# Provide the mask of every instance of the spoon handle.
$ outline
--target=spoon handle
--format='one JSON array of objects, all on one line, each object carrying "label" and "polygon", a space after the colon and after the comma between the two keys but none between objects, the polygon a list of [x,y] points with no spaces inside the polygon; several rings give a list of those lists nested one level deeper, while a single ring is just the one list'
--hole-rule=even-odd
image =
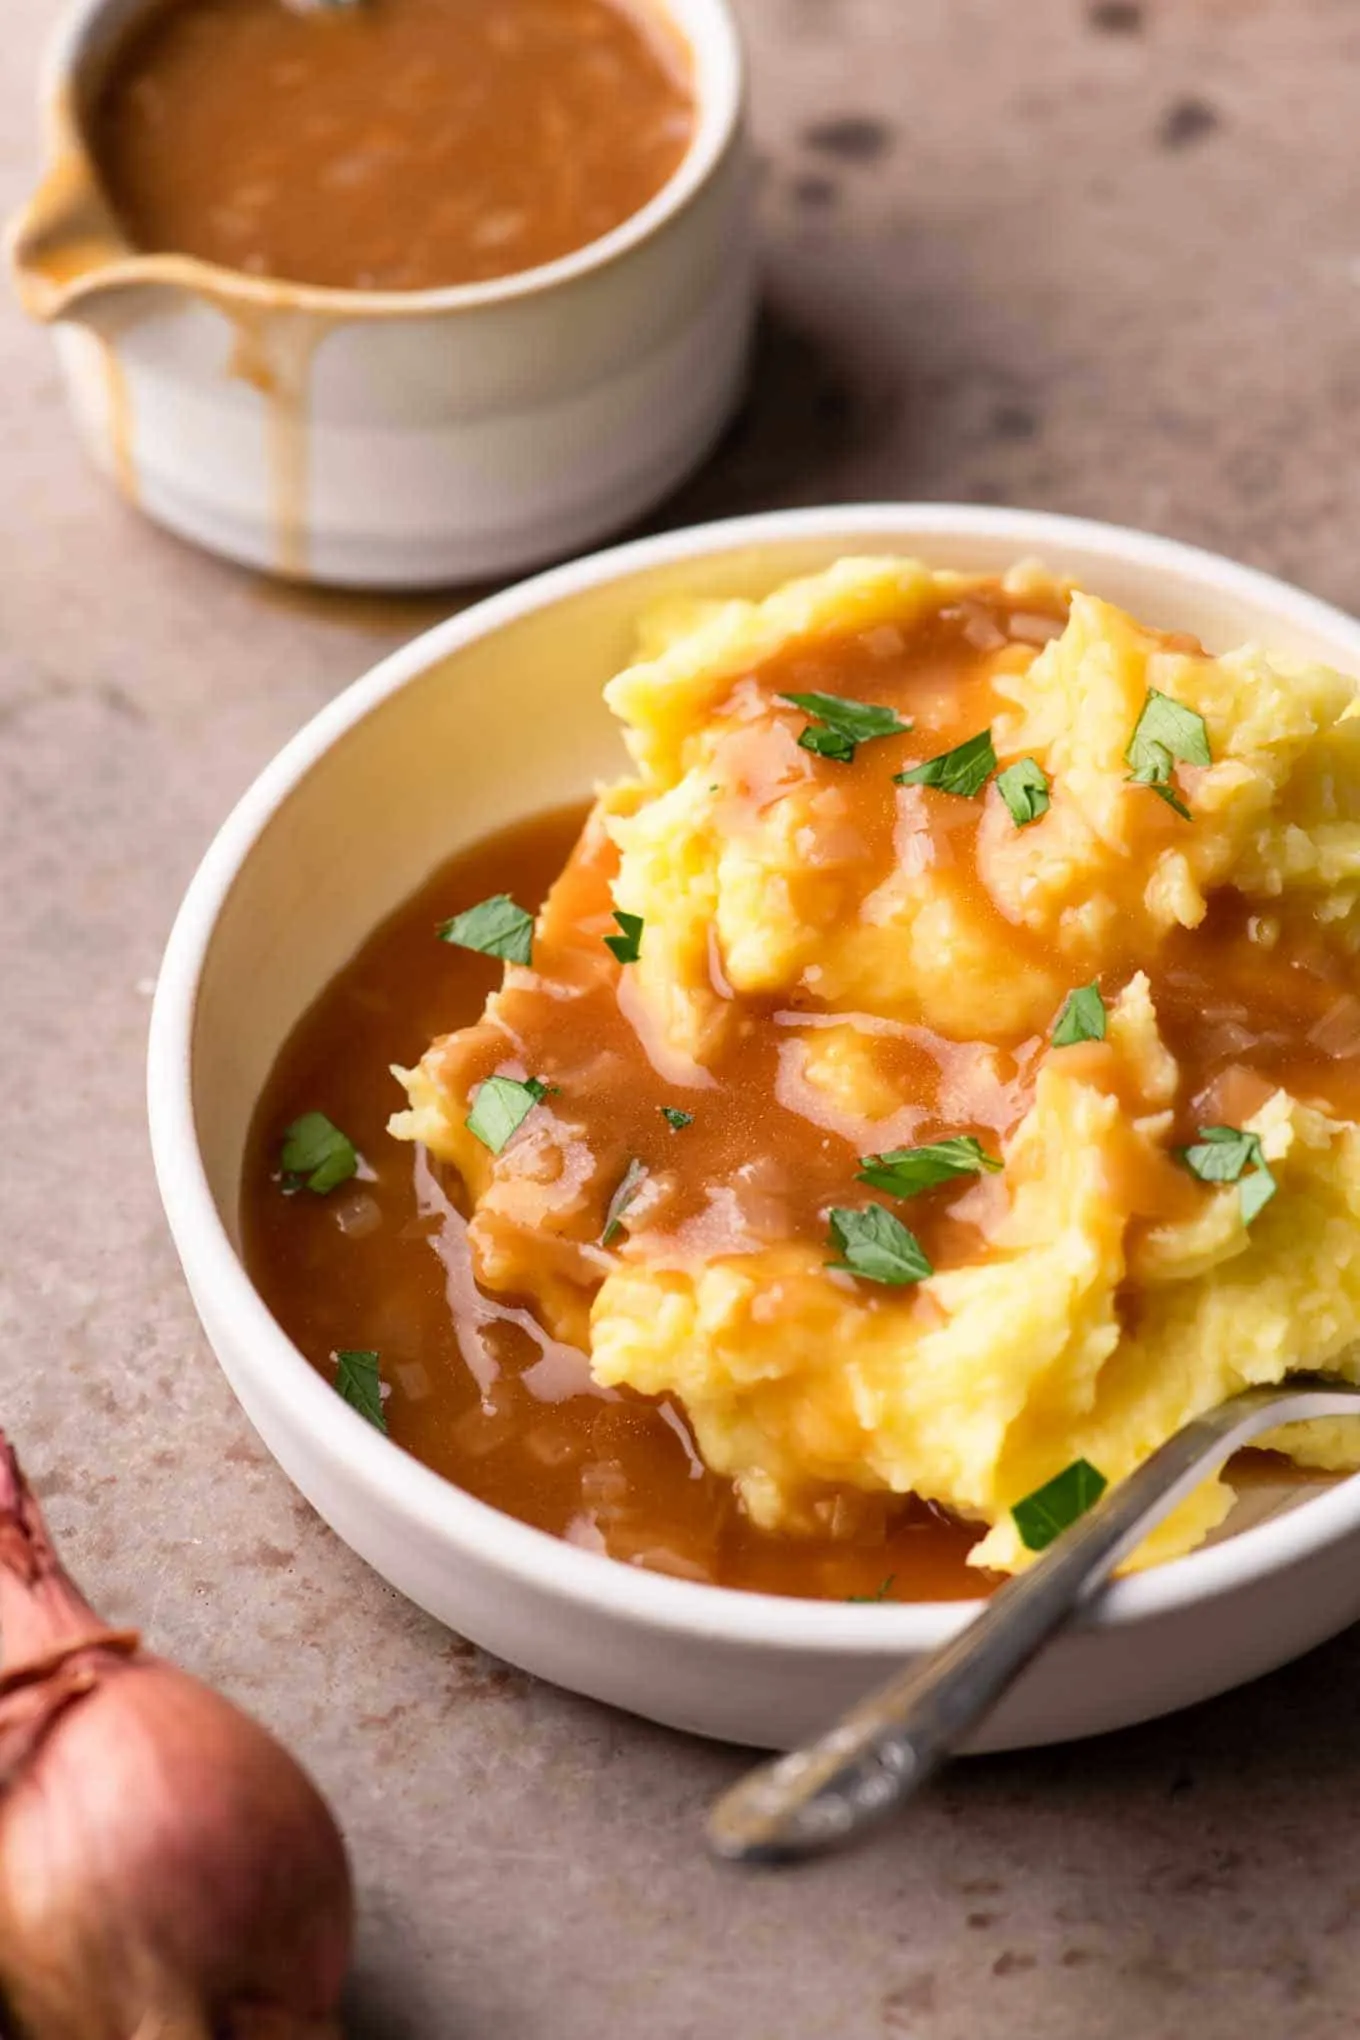
[{"label": "spoon handle", "polygon": [[1316,1417],[1360,1414],[1360,1387],[1296,1375],[1288,1387],[1247,1389],[1187,1424],[1055,1541],[1035,1563],[997,1592],[974,1621],[931,1657],[908,1667],[861,1702],[822,1738],[752,1770],[716,1802],[706,1825],[710,1850],[720,1858],[750,1864],[775,1864],[836,1847],[895,1808],[932,1775],[985,1716],[1041,1647],[1106,1580],[1123,1557],[1234,1448],[1280,1423]]}]

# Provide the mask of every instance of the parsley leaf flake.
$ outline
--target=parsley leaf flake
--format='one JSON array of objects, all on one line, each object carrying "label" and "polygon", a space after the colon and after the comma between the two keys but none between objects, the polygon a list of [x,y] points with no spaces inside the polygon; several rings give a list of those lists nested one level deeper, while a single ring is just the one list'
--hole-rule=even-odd
[{"label": "parsley leaf flake", "polygon": [[1042,1551],[1092,1507],[1108,1486],[1107,1479],[1088,1461],[1080,1457],[1048,1482],[1014,1505],[1011,1512],[1023,1545],[1032,1552]]},{"label": "parsley leaf flake", "polygon": [[693,1115],[675,1107],[665,1105],[658,1108],[673,1132],[681,1130],[693,1124]]},{"label": "parsley leaf flake", "polygon": [[534,919],[507,894],[502,893],[489,897],[439,926],[438,934],[440,941],[526,966],[531,963]]},{"label": "parsley leaf flake", "polygon": [[1154,688],[1150,688],[1124,757],[1130,768],[1130,782],[1152,788],[1182,819],[1193,820],[1190,810],[1180,798],[1172,782],[1173,767],[1178,762],[1206,768],[1212,761],[1206,723],[1202,715]]},{"label": "parsley leaf flake", "polygon": [[494,1154],[499,1154],[533,1108],[548,1095],[549,1086],[534,1077],[522,1081],[494,1074],[483,1080],[476,1093],[472,1108],[465,1121],[466,1128]]},{"label": "parsley leaf flake", "polygon": [[976,796],[998,765],[989,728],[947,751],[895,775],[894,782],[901,785],[925,785],[965,798]]},{"label": "parsley leaf flake", "polygon": [[871,1593],[850,1595],[845,1598],[852,1604],[874,1604],[883,1602],[888,1599],[895,1581],[895,1574],[890,1574],[883,1579],[877,1589]]},{"label": "parsley leaf flake", "polygon": [[1164,748],[1175,759],[1197,766],[1207,766],[1212,762],[1206,724],[1202,715],[1158,690],[1150,688],[1126,753],[1126,759],[1135,772],[1143,762],[1147,747],[1154,744]]},{"label": "parsley leaf flake", "polygon": [[1096,980],[1088,985],[1075,989],[1068,994],[1052,1031],[1051,1042],[1054,1047],[1068,1046],[1087,1040],[1101,1041],[1106,1037],[1107,1011]]},{"label": "parsley leaf flake", "polygon": [[973,1135],[951,1137],[925,1145],[862,1156],[856,1179],[898,1197],[911,1197],[957,1176],[1000,1171],[1002,1163],[988,1154]]},{"label": "parsley leaf flake", "polygon": [[602,1247],[609,1247],[624,1229],[622,1221],[625,1213],[640,1191],[649,1174],[646,1165],[636,1158],[632,1158],[610,1200],[599,1242]]},{"label": "parsley leaf flake", "polygon": [[614,910],[613,917],[621,933],[603,937],[605,945],[622,965],[638,961],[644,924],[643,917],[621,910]]},{"label": "parsley leaf flake", "polygon": [[855,741],[840,731],[819,725],[809,724],[803,729],[797,740],[800,747],[816,755],[843,763],[852,763],[858,749]]},{"label": "parsley leaf flake", "polygon": [[1048,778],[1035,759],[1026,757],[1007,767],[997,775],[996,786],[1016,827],[1021,828],[1035,821],[1048,811],[1051,803]]},{"label": "parsley leaf flake", "polygon": [[798,737],[799,746],[818,755],[846,763],[853,761],[858,745],[884,737],[909,732],[912,723],[901,719],[892,708],[826,693],[782,693],[779,699],[801,710],[813,719]]},{"label": "parsley leaf flake", "polygon": [[287,1196],[304,1188],[318,1195],[325,1195],[355,1175],[359,1164],[358,1154],[351,1140],[323,1113],[315,1111],[303,1115],[285,1129],[280,1154],[281,1187]]},{"label": "parsley leaf flake", "polygon": [[1254,1133],[1223,1125],[1199,1128],[1199,1142],[1182,1151],[1185,1164],[1201,1181],[1213,1184],[1237,1184],[1243,1223],[1249,1225],[1276,1193],[1278,1185],[1265,1159],[1259,1136]]},{"label": "parsley leaf flake", "polygon": [[829,1267],[889,1286],[904,1286],[921,1281],[933,1273],[932,1265],[914,1235],[880,1204],[870,1204],[863,1209],[832,1208],[828,1214],[831,1245],[842,1257],[827,1263]]},{"label": "parsley leaf flake", "polygon": [[335,1352],[337,1391],[346,1402],[384,1435],[388,1435],[388,1426],[383,1404],[379,1354],[376,1350],[342,1349]]}]

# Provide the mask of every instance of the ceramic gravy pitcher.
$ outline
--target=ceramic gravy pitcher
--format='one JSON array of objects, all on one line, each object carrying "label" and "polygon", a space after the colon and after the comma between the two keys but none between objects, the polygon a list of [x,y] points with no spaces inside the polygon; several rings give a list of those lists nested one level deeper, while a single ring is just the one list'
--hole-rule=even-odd
[{"label": "ceramic gravy pitcher", "polygon": [[696,102],[695,134],[674,176],[643,208],[598,241],[541,267],[483,283],[407,292],[354,291],[286,283],[129,245],[103,194],[87,140],[87,113],[118,44],[149,0],[79,0],[55,36],[43,84],[48,166],[33,197],[9,231],[9,253],[23,307],[53,327],[76,423],[93,457],[129,500],[175,531],[239,562],[302,580],[373,588],[430,586],[505,574],[577,549],[643,513],[702,459],[721,431],[741,390],[754,301],[740,46],[726,0],[666,0],[691,54]]}]

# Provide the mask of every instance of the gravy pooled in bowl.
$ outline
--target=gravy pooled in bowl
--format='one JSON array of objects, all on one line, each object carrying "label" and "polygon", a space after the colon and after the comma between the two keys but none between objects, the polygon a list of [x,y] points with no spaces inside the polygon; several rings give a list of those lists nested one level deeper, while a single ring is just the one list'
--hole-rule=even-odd
[{"label": "gravy pooled in bowl", "polygon": [[129,239],[143,251],[183,253],[251,275],[342,289],[402,292],[480,282],[528,270],[585,247],[633,215],[666,185],[687,150],[695,120],[687,53],[667,17],[640,0],[359,0],[357,5],[292,9],[285,0],[163,0],[126,39],[93,110],[90,142],[109,199]]},{"label": "gravy pooled in bowl", "polygon": [[[435,1314],[512,1312],[538,1350],[523,1376],[620,1401],[618,1423],[665,1423],[684,1455],[670,1523],[644,1550],[613,1545],[599,1519],[647,1520],[660,1487],[643,1462],[589,1454],[566,1533],[633,1560],[742,1584],[724,1550],[757,1551],[806,1593],[920,1593],[909,1556],[925,1510],[944,1513],[971,1568],[1011,1572],[1199,1409],[1302,1365],[1354,1373],[1360,1337],[1360,688],[1345,675],[1243,649],[1219,657],[1027,568],[998,579],[932,571],[909,560],[852,559],[754,602],[673,602],[642,620],[641,656],[607,685],[635,770],[602,791],[539,910],[495,856],[424,911],[485,975],[480,1019],[432,986],[418,1018],[437,1038],[402,1078],[410,1103],[388,1128],[412,1149],[402,1162],[372,1116],[379,1076],[349,1028],[263,1102],[246,1190],[250,1267],[281,1321],[350,1399],[402,1422],[397,1388],[424,1335],[400,1310],[361,1312],[344,1259],[352,1181],[333,1211],[328,1141],[359,1149],[379,1196],[394,1178],[417,1183],[418,1230],[444,1243]],[[1140,1548],[1139,1563],[1186,1551],[1224,1519],[1232,1490],[1209,1480]],[[1296,1461],[1332,1468],[1354,1464],[1353,1430],[1311,1424],[1277,1440]],[[440,1367],[431,1400],[474,1377],[484,1418],[502,1389],[464,1337],[464,1362]],[[306,1318],[289,1286],[324,1236],[326,1315]],[[684,1558],[688,1502],[718,1509],[706,1559]],[[538,1416],[521,1405],[486,1451],[519,1455]],[[332,1100],[366,1116],[360,1128],[306,1127]],[[419,1032],[413,1010],[386,1037],[395,1055]]]},{"label": "gravy pooled in bowl", "polygon": [[[602,1389],[591,1381],[587,1354],[551,1337],[527,1307],[480,1291],[472,1274],[463,1193],[455,1173],[425,1151],[387,1136],[392,1053],[413,1059],[440,1028],[476,1022],[501,973],[493,958],[434,939],[452,908],[503,888],[536,909],[579,839],[586,811],[580,807],[536,816],[451,859],[367,941],[300,1023],[273,1071],[253,1124],[244,1180],[244,1247],[252,1278],[279,1323],[328,1382],[337,1380],[337,1351],[377,1353],[384,1425],[399,1444],[469,1493],[530,1524],[625,1562],[735,1588],[832,1598],[948,1599],[975,1595],[988,1584],[964,1563],[977,1532],[926,1506],[849,1496],[823,1536],[794,1541],[759,1530],[741,1511],[728,1480],[704,1469],[683,1413],[672,1398],[650,1399]],[[280,1155],[283,1130],[319,1109],[365,1158],[361,1172],[326,1194],[282,1193]]]}]

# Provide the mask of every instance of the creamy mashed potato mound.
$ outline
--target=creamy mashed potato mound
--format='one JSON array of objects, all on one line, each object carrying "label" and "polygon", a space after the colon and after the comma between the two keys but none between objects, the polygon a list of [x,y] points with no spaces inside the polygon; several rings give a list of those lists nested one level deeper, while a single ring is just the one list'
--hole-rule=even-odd
[{"label": "creamy mashed potato mound", "polygon": [[[586,1347],[597,1382],[679,1401],[707,1466],[730,1478],[754,1521],[792,1536],[833,1523],[847,1495],[915,1495],[986,1528],[972,1562],[1005,1572],[1027,1561],[1012,1507],[1080,1458],[1116,1482],[1187,1419],[1241,1387],[1320,1367],[1360,1380],[1360,709],[1354,680],[1249,647],[1216,656],[1022,566],[1000,580],[938,572],[902,559],[848,559],[757,601],[673,603],[642,620],[639,659],[606,686],[635,770],[600,794],[580,846],[539,916],[531,964],[510,964],[479,1025],[439,1040],[404,1078],[410,1101],[393,1130],[425,1144],[463,1179],[476,1275],[487,1289],[529,1299],[554,1335]],[[910,1232],[931,1272],[893,1285],[838,1266],[829,1213],[877,1206]],[[857,1179],[860,1158],[965,1136],[993,1163],[901,1197]],[[801,691],[891,710],[900,725],[837,757],[799,741],[826,725],[783,697]],[[1223,1479],[1205,1482],[1136,1555],[1142,1564],[1187,1550],[1221,1521],[1233,1497]],[[466,1123],[490,1076],[549,1086],[496,1153]],[[996,760],[976,790],[897,778],[989,729]],[[1357,1432],[1340,1423],[1296,1427],[1273,1442],[1298,1461],[1333,1469],[1360,1464]],[[1184,1159],[1207,1126],[1256,1137],[1237,1180],[1204,1181]],[[1024,759],[1042,775],[1047,806],[1018,821],[997,774]],[[1058,1018],[1080,987],[1095,992],[1100,1024],[1070,1041]],[[1139,752],[1140,718],[1160,702],[1172,742]],[[643,923],[635,961],[610,953],[620,914]]]}]

